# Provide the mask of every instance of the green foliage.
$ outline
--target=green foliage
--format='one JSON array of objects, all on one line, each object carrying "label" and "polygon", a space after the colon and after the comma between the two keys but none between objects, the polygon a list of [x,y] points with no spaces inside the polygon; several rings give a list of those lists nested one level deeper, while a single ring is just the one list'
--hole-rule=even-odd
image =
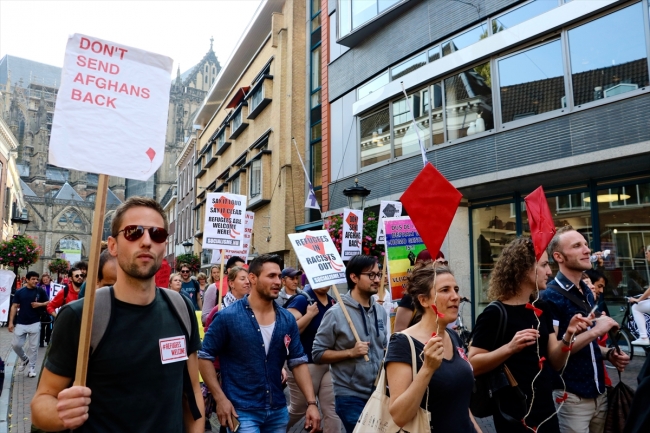
[{"label": "green foliage", "polygon": [[68,271],[70,266],[68,261],[64,259],[57,258],[50,262],[49,267],[48,265],[49,271],[53,274],[67,274]]},{"label": "green foliage", "polygon": [[[363,224],[362,247],[362,254],[377,257],[380,263],[382,263],[384,254],[384,246],[376,243],[376,237],[378,225],[378,220],[375,214],[369,211],[364,211]],[[343,214],[330,216],[326,227],[339,253],[341,253],[341,248],[343,221]]]},{"label": "green foliage", "polygon": [[0,242],[0,265],[5,265],[10,267],[27,268],[38,260],[41,253],[41,247],[37,245],[31,237],[22,235],[14,235],[12,239],[7,241]]},{"label": "green foliage", "polygon": [[182,266],[184,265],[189,267],[191,272],[195,273],[199,271],[201,266],[200,259],[198,256],[192,253],[187,253],[185,254],[181,254],[176,257],[176,272],[180,271]]}]

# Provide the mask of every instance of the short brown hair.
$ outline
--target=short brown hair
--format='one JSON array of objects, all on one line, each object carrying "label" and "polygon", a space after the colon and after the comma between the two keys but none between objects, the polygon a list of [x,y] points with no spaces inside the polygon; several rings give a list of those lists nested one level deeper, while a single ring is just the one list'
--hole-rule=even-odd
[{"label": "short brown hair", "polygon": [[551,240],[547,248],[547,252],[549,257],[549,259],[553,259],[553,252],[560,252],[560,247],[559,247],[561,235],[570,231],[576,231],[572,226],[567,224],[557,230],[555,234]]},{"label": "short brown hair", "polygon": [[413,303],[418,313],[423,314],[425,309],[423,308],[419,301],[419,296],[424,294],[428,299],[431,289],[433,288],[435,277],[444,274],[449,274],[453,276],[453,274],[447,266],[437,265],[436,262],[428,261],[424,261],[416,264],[406,283],[406,287],[409,294],[413,298]]},{"label": "short brown hair", "polygon": [[120,204],[113,215],[111,226],[111,236],[115,238],[118,235],[124,214],[130,209],[137,207],[144,207],[152,209],[159,213],[163,220],[164,229],[168,231],[168,221],[165,213],[160,204],[151,198],[145,197],[134,196],[127,199],[124,203]]},{"label": "short brown hair", "polygon": [[536,258],[533,243],[530,238],[519,237],[506,245],[497,261],[491,274],[488,291],[488,298],[491,300],[497,300],[502,301],[510,299],[517,295],[527,273],[535,266]]},{"label": "short brown hair", "polygon": [[227,277],[229,282],[231,282],[235,280],[237,276],[240,271],[244,271],[248,272],[248,269],[238,266],[233,266],[229,271]]}]

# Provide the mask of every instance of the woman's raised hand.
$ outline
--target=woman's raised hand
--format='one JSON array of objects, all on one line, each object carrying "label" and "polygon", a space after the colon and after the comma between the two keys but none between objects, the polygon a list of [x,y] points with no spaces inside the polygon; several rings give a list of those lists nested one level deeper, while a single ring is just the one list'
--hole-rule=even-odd
[{"label": "woman's raised hand", "polygon": [[434,336],[427,342],[424,348],[423,353],[423,366],[429,369],[434,372],[439,368],[442,362],[444,349],[443,342],[443,338],[440,336]]},{"label": "woman's raised hand", "polygon": [[511,353],[515,353],[519,352],[528,346],[535,344],[536,340],[539,338],[539,334],[538,330],[532,328],[530,329],[525,329],[517,332],[514,336],[512,340],[507,344],[508,348]]}]

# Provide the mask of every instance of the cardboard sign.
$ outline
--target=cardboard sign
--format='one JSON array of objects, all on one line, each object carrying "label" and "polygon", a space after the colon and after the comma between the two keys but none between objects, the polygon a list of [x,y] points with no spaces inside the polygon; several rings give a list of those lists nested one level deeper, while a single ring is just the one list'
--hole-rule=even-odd
[{"label": "cardboard sign", "polygon": [[58,284],[52,283],[51,285],[50,296],[50,300],[53,300],[55,296],[56,296],[58,292],[64,289],[64,285],[62,284]]},{"label": "cardboard sign", "polygon": [[222,249],[233,249],[238,250],[243,249],[245,228],[246,196],[234,194],[220,193],[209,193],[207,197],[204,225],[203,245],[203,249],[221,250]]},{"label": "cardboard sign", "polygon": [[385,242],[385,235],[384,230],[383,219],[386,218],[399,217],[402,212],[402,203],[397,201],[381,201],[380,207],[377,236],[376,237],[376,242],[383,245]]},{"label": "cardboard sign", "polygon": [[341,258],[331,238],[326,230],[320,230],[287,235],[288,236],[303,269],[308,279],[312,289],[326,287],[337,284],[342,284],[346,283],[345,272],[345,267]]},{"label": "cardboard sign", "polygon": [[418,254],[426,247],[410,217],[397,217],[395,218],[385,218],[383,221],[386,237],[386,249],[388,265],[390,287],[392,298],[394,301],[402,298],[406,288],[406,281],[408,276],[412,271]]},{"label": "cardboard sign", "polygon": [[[244,241],[242,249],[229,250],[224,250],[224,260],[227,260],[234,256],[240,257],[246,261],[249,254],[255,215],[254,212],[247,211],[245,215],[245,222]],[[211,261],[211,264],[221,264],[221,252],[213,249]]]},{"label": "cardboard sign", "polygon": [[65,168],[139,180],[148,180],[163,162],[168,113],[171,76],[173,62],[171,58],[115,43],[75,33],[68,39],[61,82],[57,98],[49,146],[49,163]]},{"label": "cardboard sign", "polygon": [[361,210],[344,209],[341,251],[342,256],[344,260],[348,260],[353,257],[362,253],[363,211]]},{"label": "cardboard sign", "polygon": [[10,306],[10,298],[12,286],[13,282],[16,277],[15,273],[10,270],[0,270],[0,322],[8,322],[8,314]]}]

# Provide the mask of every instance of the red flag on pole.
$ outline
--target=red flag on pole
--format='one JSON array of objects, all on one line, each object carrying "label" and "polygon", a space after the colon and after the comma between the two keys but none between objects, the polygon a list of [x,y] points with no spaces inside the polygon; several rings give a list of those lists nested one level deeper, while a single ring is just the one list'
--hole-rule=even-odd
[{"label": "red flag on pole", "polygon": [[539,260],[545,250],[556,232],[555,226],[549,206],[542,187],[542,185],[525,197],[526,209],[528,217],[532,239],[535,251],[536,259]]},{"label": "red flag on pole", "polygon": [[410,217],[428,250],[432,252],[438,252],[448,231],[463,195],[430,163],[427,163],[423,169],[418,175],[400,198]]}]

